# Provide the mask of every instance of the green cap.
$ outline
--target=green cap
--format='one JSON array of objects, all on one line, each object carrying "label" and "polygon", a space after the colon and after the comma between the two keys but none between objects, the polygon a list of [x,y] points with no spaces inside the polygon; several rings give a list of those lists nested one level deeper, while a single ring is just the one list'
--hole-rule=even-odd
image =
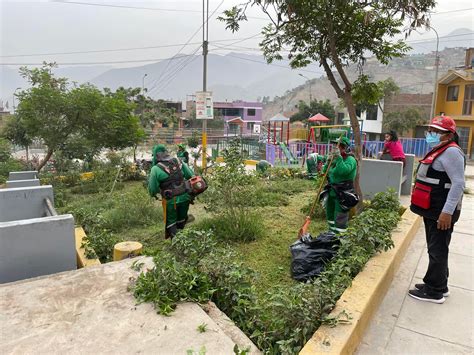
[{"label": "green cap", "polygon": [[186,144],[182,143],[181,143],[177,145],[179,147],[177,148],[185,149],[186,148]]},{"label": "green cap", "polygon": [[161,152],[166,152],[166,146],[163,144],[158,144],[153,147],[153,153],[155,154]]},{"label": "green cap", "polygon": [[340,139],[331,141],[331,143],[338,144],[340,144],[344,146],[350,146],[351,142],[349,138],[345,137],[341,137]]}]

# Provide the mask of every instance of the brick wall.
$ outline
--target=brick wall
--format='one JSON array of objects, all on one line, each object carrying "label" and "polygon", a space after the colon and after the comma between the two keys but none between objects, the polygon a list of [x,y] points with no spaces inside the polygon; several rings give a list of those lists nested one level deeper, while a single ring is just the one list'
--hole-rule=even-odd
[{"label": "brick wall", "polygon": [[410,108],[416,108],[420,110],[424,119],[429,120],[430,116],[432,100],[432,94],[411,94],[401,93],[403,94],[394,95],[386,99],[384,105],[384,113],[385,115],[392,112],[402,112]]}]

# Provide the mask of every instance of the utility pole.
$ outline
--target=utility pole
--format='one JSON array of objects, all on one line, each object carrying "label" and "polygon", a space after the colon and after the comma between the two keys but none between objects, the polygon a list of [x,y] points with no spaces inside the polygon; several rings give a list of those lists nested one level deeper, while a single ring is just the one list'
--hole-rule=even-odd
[{"label": "utility pole", "polygon": [[147,77],[147,73],[145,73],[142,78],[142,93],[143,97],[145,93],[144,91],[145,87],[144,83],[145,81],[145,77]]},{"label": "utility pole", "polygon": [[430,116],[430,120],[433,118],[434,114],[437,96],[437,92],[438,82],[437,84],[438,78],[439,58],[439,36],[437,32],[433,27],[429,26],[427,26],[435,32],[437,38],[436,47],[435,68],[435,72],[434,89],[433,93],[431,109]]},{"label": "utility pole", "polygon": [[304,75],[300,73],[299,75],[304,78],[308,80],[309,86],[309,106],[311,106],[312,97],[311,80],[307,77]]},{"label": "utility pole", "polygon": [[[208,44],[208,31],[209,9],[209,0],[203,0],[203,89],[202,89],[205,93],[207,90],[207,66]],[[207,165],[207,119],[203,119],[202,124],[202,170],[206,169]]]}]

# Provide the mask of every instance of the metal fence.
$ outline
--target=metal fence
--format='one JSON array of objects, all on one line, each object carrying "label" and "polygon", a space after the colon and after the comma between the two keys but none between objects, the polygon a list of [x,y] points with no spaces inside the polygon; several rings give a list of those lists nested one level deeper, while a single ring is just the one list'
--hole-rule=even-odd
[{"label": "metal fence", "polygon": [[[328,154],[331,149],[332,143],[317,143],[295,142],[289,144],[288,149],[292,156],[291,159],[296,159],[301,161],[309,155],[307,154],[316,153],[323,155]],[[418,157],[423,157],[430,150],[424,138],[401,138],[400,140],[405,154],[412,154]],[[289,158],[284,151],[279,145],[266,144],[266,160],[272,164],[288,164]],[[362,156],[365,158],[376,158],[378,153],[383,150],[384,142],[382,141],[364,141],[362,147]]]}]

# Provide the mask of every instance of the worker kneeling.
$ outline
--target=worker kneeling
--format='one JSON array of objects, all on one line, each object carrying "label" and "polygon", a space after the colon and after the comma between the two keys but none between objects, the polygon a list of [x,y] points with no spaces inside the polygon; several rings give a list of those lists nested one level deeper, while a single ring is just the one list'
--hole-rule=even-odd
[{"label": "worker kneeling", "polygon": [[153,166],[151,170],[148,186],[148,190],[150,195],[155,197],[159,191],[162,197],[162,202],[165,224],[165,239],[172,238],[176,235],[178,230],[184,229],[188,219],[189,204],[195,196],[204,191],[207,187],[206,181],[199,177],[195,177],[192,171],[185,162],[180,162],[178,158],[174,158],[169,155],[164,145],[160,144],[153,147]]},{"label": "worker kneeling", "polygon": [[328,172],[328,183],[321,194],[320,199],[326,207],[326,216],[330,231],[338,234],[346,232],[349,218],[349,210],[357,204],[359,199],[354,189],[354,182],[357,170],[357,162],[350,150],[350,141],[347,137],[343,137],[337,142],[337,147],[328,158],[328,161],[323,168],[323,173]]}]

